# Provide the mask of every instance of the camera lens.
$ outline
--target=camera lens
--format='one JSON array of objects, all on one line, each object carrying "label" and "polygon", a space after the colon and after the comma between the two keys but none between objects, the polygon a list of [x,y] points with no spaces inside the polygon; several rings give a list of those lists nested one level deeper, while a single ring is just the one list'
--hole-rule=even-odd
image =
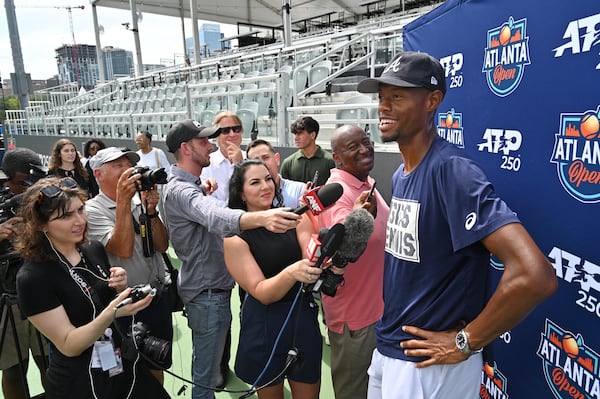
[{"label": "camera lens", "polygon": [[170,342],[166,340],[161,339],[151,336],[147,336],[144,340],[143,344],[144,352],[148,357],[158,362],[162,362],[166,358],[170,351]]}]

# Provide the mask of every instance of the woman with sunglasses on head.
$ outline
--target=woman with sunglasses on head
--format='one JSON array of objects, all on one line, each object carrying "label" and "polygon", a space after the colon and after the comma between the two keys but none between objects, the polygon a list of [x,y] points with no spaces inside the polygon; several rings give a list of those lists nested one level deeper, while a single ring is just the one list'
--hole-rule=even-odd
[{"label": "woman with sunglasses on head", "polygon": [[131,288],[127,288],[127,275],[122,267],[110,267],[104,247],[98,242],[86,242],[87,220],[84,205],[85,195],[72,178],[46,178],[37,182],[25,192],[19,214],[24,220],[15,246],[25,261],[17,276],[17,291],[22,311],[39,331],[51,341],[50,364],[47,371],[46,398],[110,399],[117,398],[169,398],[160,385],[139,362],[120,358],[121,337],[113,325],[115,318],[135,314],[149,305],[152,299],[151,294],[136,302],[119,306],[131,294]]},{"label": "woman with sunglasses on head", "polygon": [[[315,399],[319,397],[321,369],[322,340],[317,319],[318,309],[309,290],[302,290],[304,284],[316,283],[321,272],[313,263],[303,258],[303,253],[312,235],[312,224],[305,214],[298,227],[282,234],[273,233],[263,228],[245,231],[236,236],[224,239],[224,251],[227,268],[232,276],[248,294],[242,308],[240,336],[235,365],[235,370],[238,377],[255,387],[267,386],[258,391],[259,399],[283,398],[283,380],[287,377],[293,397]],[[275,194],[275,183],[265,164],[259,159],[247,159],[235,165],[229,188],[229,207],[250,212],[271,209]],[[289,364],[288,350],[298,348],[299,357],[295,363]]]},{"label": "woman with sunglasses on head", "polygon": [[60,178],[65,177],[70,177],[76,181],[80,188],[86,191],[86,194],[89,193],[89,175],[82,165],[78,151],[74,143],[68,139],[59,139],[54,145],[52,151],[48,167],[48,176],[55,176]]},{"label": "woman with sunglasses on head", "polygon": [[92,138],[85,143],[84,150],[84,158],[81,159],[81,162],[88,174],[89,178],[89,195],[91,199],[99,193],[99,188],[98,184],[95,179],[93,172],[89,164],[89,159],[93,157],[100,150],[106,148],[106,145],[100,139]]}]

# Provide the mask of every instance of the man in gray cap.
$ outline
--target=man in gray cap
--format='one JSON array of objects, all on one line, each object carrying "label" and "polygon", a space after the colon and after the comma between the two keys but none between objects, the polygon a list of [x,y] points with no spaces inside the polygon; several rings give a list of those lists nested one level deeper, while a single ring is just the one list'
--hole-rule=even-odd
[{"label": "man in gray cap", "polygon": [[249,212],[224,208],[221,202],[209,196],[217,189],[214,178],[203,181],[199,178],[203,168],[210,164],[210,153],[214,149],[208,138],[216,138],[220,132],[218,127],[204,127],[194,120],[185,120],[174,125],[167,135],[166,142],[169,151],[175,155],[176,164],[172,166],[165,191],[165,210],[172,245],[182,263],[178,283],[179,293],[185,305],[193,340],[192,375],[194,383],[204,386],[193,386],[192,399],[214,398],[214,390],[203,387],[215,387],[220,371],[220,363],[231,318],[230,297],[234,282],[226,268],[223,250],[223,237],[245,230],[264,227],[271,231],[281,233],[297,226],[300,216],[280,208],[257,212]]},{"label": "man in gray cap", "polygon": [[[459,149],[436,134],[435,114],[446,92],[444,69],[436,59],[424,53],[404,52],[392,60],[378,79],[367,79],[358,84],[358,91],[378,94],[381,140],[398,144],[403,161],[393,177],[390,210],[386,231],[383,289],[384,312],[376,327],[377,343],[369,369],[368,397],[372,399],[391,397],[398,399],[479,399],[483,348],[504,332],[514,327],[538,304],[554,292],[557,286],[554,270],[509,207],[497,196],[482,170]],[[504,273],[495,292],[488,292],[490,251],[504,264]]]},{"label": "man in gray cap", "polygon": [[[122,150],[115,147],[109,147],[99,151],[88,162],[100,187],[100,194],[86,202],[86,210],[88,214],[88,232],[89,238],[103,243],[109,256],[110,263],[125,268],[128,275],[128,285],[150,284],[155,287],[164,283],[164,274],[165,268],[161,253],[166,251],[169,245],[166,227],[158,216],[158,207],[159,195],[156,187],[136,195],[141,177],[139,173],[133,173],[139,157],[135,152]],[[155,298],[150,306],[137,314],[135,320],[145,323],[152,336],[172,342],[173,333],[170,302],[167,295],[161,295],[159,299]],[[154,365],[148,363],[151,372],[162,384],[163,372]],[[143,240],[152,237],[154,252],[145,254]],[[165,368],[171,367],[171,353],[169,352],[164,360],[156,363]],[[125,332],[130,325],[130,318],[120,318],[119,322]],[[144,219],[151,224],[151,234],[143,235]]]}]

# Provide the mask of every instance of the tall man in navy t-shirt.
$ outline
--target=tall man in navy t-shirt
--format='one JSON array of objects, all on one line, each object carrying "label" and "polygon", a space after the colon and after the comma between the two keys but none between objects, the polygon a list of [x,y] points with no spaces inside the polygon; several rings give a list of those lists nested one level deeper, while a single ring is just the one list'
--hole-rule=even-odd
[{"label": "tall man in navy t-shirt", "polygon": [[[368,398],[421,399],[478,399],[482,364],[481,349],[503,333],[518,324],[535,306],[553,293],[557,286],[554,270],[511,210],[497,195],[482,170],[461,151],[437,135],[434,118],[446,91],[444,70],[436,59],[424,53],[403,52],[388,64],[379,78],[362,80],[357,89],[362,92],[379,94],[379,125],[382,141],[397,142],[404,161],[393,176],[392,197],[387,229],[384,275],[384,313],[376,328],[377,344],[369,370]],[[490,251],[505,265],[505,271],[495,292],[487,292]]]}]

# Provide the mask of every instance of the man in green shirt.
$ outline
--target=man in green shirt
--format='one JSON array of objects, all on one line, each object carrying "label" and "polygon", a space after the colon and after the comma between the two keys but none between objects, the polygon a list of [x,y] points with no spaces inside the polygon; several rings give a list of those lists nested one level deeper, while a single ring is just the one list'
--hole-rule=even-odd
[{"label": "man in green shirt", "polygon": [[319,130],[319,124],[316,120],[309,116],[302,116],[293,122],[290,129],[292,134],[294,134],[294,140],[298,150],[286,158],[283,162],[280,169],[280,173],[283,178],[304,182],[312,181],[316,172],[318,171],[317,185],[322,185],[326,182],[330,175],[330,170],[335,167],[335,163],[330,152],[323,150],[316,142]]}]

